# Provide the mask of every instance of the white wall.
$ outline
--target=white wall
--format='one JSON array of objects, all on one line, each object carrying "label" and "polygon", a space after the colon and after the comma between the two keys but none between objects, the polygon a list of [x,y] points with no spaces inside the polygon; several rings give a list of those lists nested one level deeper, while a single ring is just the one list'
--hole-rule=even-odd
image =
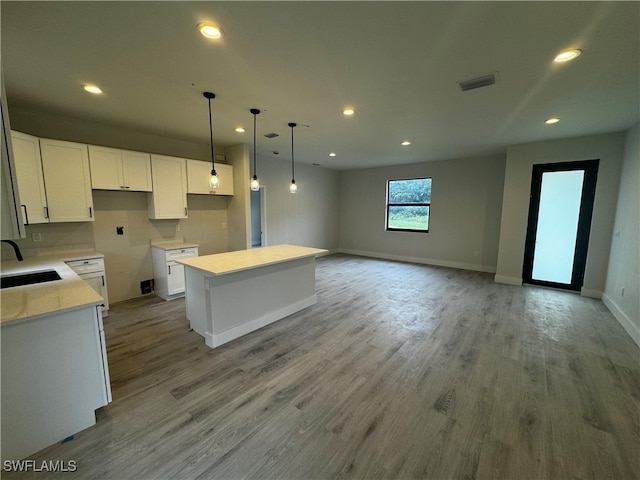
[{"label": "white wall", "polygon": [[[505,159],[501,154],[497,156],[426,162],[415,164],[347,171],[341,173],[340,251],[349,253],[475,270],[494,272],[497,258]],[[432,177],[432,201],[430,213],[430,231],[426,233],[385,231],[386,193],[386,182],[391,179],[413,178]]]},{"label": "white wall", "polygon": [[531,184],[532,165],[537,164],[600,159],[585,275],[582,294],[599,298],[604,290],[614,217],[618,192],[624,137],[623,133],[608,134],[532,143],[513,146],[508,148],[504,183],[503,203],[497,269],[495,278],[497,282],[520,285],[522,281],[522,274]]},{"label": "white wall", "polygon": [[622,166],[621,179],[614,222],[613,231],[605,289],[603,297],[604,302],[638,345],[640,346],[640,233],[639,229],[640,221],[640,122],[626,133]]},{"label": "white wall", "polygon": [[[295,167],[295,177],[298,188],[297,194],[288,193],[291,179],[291,168],[290,159],[276,159],[257,156],[257,170],[260,183],[265,189],[266,231],[265,245],[292,244],[338,251],[338,220],[340,205],[340,176],[339,172],[306,164],[297,163]],[[248,186],[249,175],[246,180]]]}]

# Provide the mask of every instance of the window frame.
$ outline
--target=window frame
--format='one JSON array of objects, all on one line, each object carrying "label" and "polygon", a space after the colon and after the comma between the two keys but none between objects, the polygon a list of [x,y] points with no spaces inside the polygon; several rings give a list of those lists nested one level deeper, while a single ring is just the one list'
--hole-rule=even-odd
[{"label": "window frame", "polygon": [[[389,198],[390,186],[391,182],[413,180],[430,180],[431,186],[433,182],[432,177],[416,177],[414,178],[404,178],[388,179],[386,183],[386,197],[385,201],[386,205],[385,224],[385,231],[404,232],[429,233],[430,228],[431,210],[431,199],[427,202],[403,203],[390,203]],[[398,228],[389,226],[389,215],[390,207],[400,207],[405,207],[428,207],[428,222],[426,230],[422,229]]]}]

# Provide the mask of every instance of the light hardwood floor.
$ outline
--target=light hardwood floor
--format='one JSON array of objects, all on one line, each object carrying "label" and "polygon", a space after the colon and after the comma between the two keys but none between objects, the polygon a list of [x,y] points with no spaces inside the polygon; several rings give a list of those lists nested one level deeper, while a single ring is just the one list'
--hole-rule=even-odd
[{"label": "light hardwood floor", "polygon": [[3,478],[208,479],[282,478],[287,479],[413,479],[635,479],[640,478],[640,351],[600,301],[548,289],[496,285],[489,274],[333,254],[317,261],[318,304],[215,350],[206,347],[203,338],[188,330],[183,299],[167,303],[151,296],[114,305],[105,324],[114,402],[98,412],[97,425],[76,435],[73,441],[52,446],[33,456],[36,460],[75,460],[79,470],[74,474],[3,474]]}]

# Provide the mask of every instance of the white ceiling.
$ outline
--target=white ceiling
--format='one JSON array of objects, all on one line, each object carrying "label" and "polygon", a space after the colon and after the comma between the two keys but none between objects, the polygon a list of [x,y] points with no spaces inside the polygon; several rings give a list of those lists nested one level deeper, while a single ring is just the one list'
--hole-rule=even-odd
[{"label": "white ceiling", "polygon": [[[343,169],[465,157],[503,152],[509,144],[625,130],[639,120],[640,2],[72,2],[21,2],[1,1],[1,50],[9,107],[50,112],[208,144],[208,108],[202,92],[208,89],[217,95],[212,102],[216,148],[253,140],[251,107],[265,110],[258,117],[258,153],[290,161],[290,121],[309,126],[295,128],[296,161]],[[497,71],[498,82],[492,86],[462,93],[457,82]],[[226,33],[221,42],[208,41],[196,31],[197,23],[208,20],[218,23]],[[551,61],[560,49],[579,47],[584,53],[572,63],[555,64]],[[79,86],[85,82],[97,83],[105,92],[100,97],[87,94]],[[344,106],[355,106],[357,114],[347,119],[340,113]],[[562,122],[550,127],[544,124],[545,118],[559,116]],[[281,135],[273,140],[262,136],[272,131]],[[242,135],[233,131],[239,124],[248,130]],[[413,143],[406,148],[399,144],[406,138]]]}]

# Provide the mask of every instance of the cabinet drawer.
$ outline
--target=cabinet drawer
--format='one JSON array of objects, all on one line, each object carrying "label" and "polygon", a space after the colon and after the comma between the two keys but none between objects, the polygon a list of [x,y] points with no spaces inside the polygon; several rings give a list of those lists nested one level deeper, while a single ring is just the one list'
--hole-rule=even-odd
[{"label": "cabinet drawer", "polygon": [[194,257],[198,256],[198,249],[195,247],[187,247],[189,248],[184,248],[169,250],[166,251],[166,260],[169,261],[177,259],[184,258]]},{"label": "cabinet drawer", "polygon": [[78,274],[90,273],[97,272],[102,272],[105,270],[103,258],[90,258],[88,259],[72,261],[64,262]]}]

